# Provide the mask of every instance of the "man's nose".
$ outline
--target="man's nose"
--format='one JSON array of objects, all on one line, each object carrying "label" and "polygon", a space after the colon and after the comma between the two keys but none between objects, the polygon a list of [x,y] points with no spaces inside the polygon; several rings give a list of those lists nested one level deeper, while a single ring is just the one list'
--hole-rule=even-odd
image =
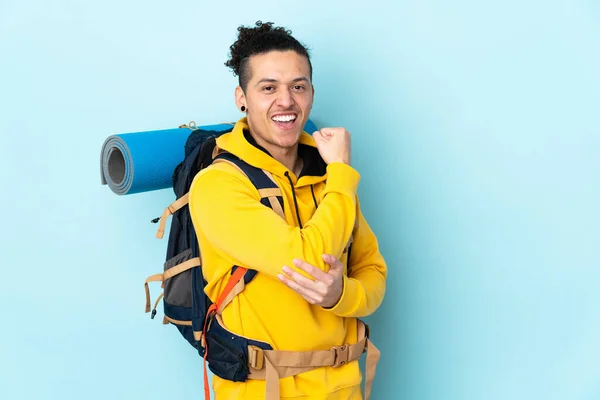
[{"label": "man's nose", "polygon": [[277,104],[281,107],[286,109],[290,107],[295,104],[294,99],[292,93],[288,90],[281,90],[277,99]]}]

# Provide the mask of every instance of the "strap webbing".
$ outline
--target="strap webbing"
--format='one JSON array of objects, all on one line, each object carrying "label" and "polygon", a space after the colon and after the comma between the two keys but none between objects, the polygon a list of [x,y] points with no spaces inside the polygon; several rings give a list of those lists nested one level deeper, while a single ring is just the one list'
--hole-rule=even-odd
[{"label": "strap webbing", "polygon": [[219,158],[215,160],[214,159],[213,164],[215,164],[221,162],[227,163],[228,164],[232,166],[242,173],[243,175],[247,177],[247,174],[237,165],[231,161],[228,160],[223,158]]},{"label": "strap webbing", "polygon": [[266,170],[263,170],[264,174],[277,186],[278,186],[277,183],[270,172]]},{"label": "strap webbing", "polygon": [[[209,308],[207,312],[202,335],[206,339],[207,325],[210,319],[223,308],[222,305],[227,303],[225,301],[241,279],[243,284],[243,277],[248,270],[245,268],[237,267],[236,269],[230,277],[223,291],[215,304],[214,302]],[[204,383],[205,399],[210,400],[210,391],[208,379],[207,366],[208,346],[205,346],[204,359]]]},{"label": "strap webbing", "polygon": [[366,365],[366,377],[364,391],[365,389],[365,400],[369,400],[376,371],[377,364],[379,360],[380,356],[380,352],[370,340],[371,339],[367,339],[367,345],[366,350],[367,354]]},{"label": "strap webbing", "polygon": [[276,197],[268,197],[268,199],[271,205],[271,208],[281,217],[285,220],[285,215],[280,203]]},{"label": "strap webbing", "polygon": [[282,196],[282,192],[277,183],[270,172],[266,170],[262,170],[265,175],[278,187],[275,188],[258,190],[262,197],[267,197],[270,203],[272,209],[281,217],[285,220],[285,216],[284,211],[277,197],[278,196]]},{"label": "strap webbing", "polygon": [[243,277],[247,270],[246,268],[238,267],[236,269],[230,277],[228,282],[226,286],[218,299],[216,303],[211,306],[206,314],[211,314],[211,308],[215,312],[218,310],[223,308],[221,304],[224,304],[225,300],[229,295],[238,283]]},{"label": "strap webbing", "polygon": [[282,196],[282,194],[281,189],[277,188],[265,188],[263,189],[259,189],[258,191],[261,197],[261,198]]},{"label": "strap webbing", "polygon": [[[270,205],[274,212],[275,212],[285,220],[284,211],[277,197],[281,197],[282,193],[271,173],[265,170],[261,171],[275,184],[276,188],[266,188],[258,189],[259,195],[263,198],[268,198]],[[245,177],[250,178],[237,164],[229,160],[223,158],[219,158],[212,162],[214,163],[223,162],[228,164],[232,166],[242,173]]]},{"label": "strap webbing", "polygon": [[186,271],[190,269],[201,265],[201,259],[198,257],[196,257],[174,266],[168,269],[163,273],[163,277],[164,281],[165,281],[176,275]]},{"label": "strap webbing", "polygon": [[187,320],[187,321],[182,320],[178,320],[165,316],[163,318],[163,324],[167,324],[170,323],[178,325],[188,326],[192,326],[192,321]]},{"label": "strap webbing", "polygon": [[230,292],[223,300],[217,310],[217,315],[220,315],[225,307],[233,300],[233,298],[243,291],[245,287],[245,283],[244,279],[240,279]]},{"label": "strap webbing", "polygon": [[145,311],[146,313],[150,312],[151,308],[150,309],[151,305],[150,294],[148,283],[158,281],[162,282],[163,280],[163,274],[154,274],[146,279],[145,284],[144,282],[146,297],[146,304]]},{"label": "strap webbing", "polygon": [[[163,282],[178,274],[197,266],[201,266],[201,261],[199,257],[197,257],[186,261],[171,268],[161,274],[155,274],[147,278],[144,285],[145,286],[146,300],[146,313],[150,312],[151,301],[150,297],[150,293],[148,283],[158,281]],[[157,305],[160,298],[160,296],[156,303]],[[156,304],[155,307],[156,310]]]},{"label": "strap webbing", "polygon": [[250,372],[249,379],[255,379],[266,380],[266,400],[280,400],[279,379],[299,374],[319,367],[328,366],[337,367],[359,359],[365,351],[367,352],[365,389],[364,400],[369,400],[377,364],[381,354],[365,334],[364,323],[359,320],[358,334],[361,339],[353,345],[337,346],[327,350],[300,352],[268,350],[262,350],[254,346],[248,346],[250,366]]},{"label": "strap webbing", "polygon": [[153,318],[157,308],[160,301],[164,296],[164,290],[163,293],[161,293],[155,302],[153,310]]},{"label": "strap webbing", "polygon": [[166,222],[169,216],[173,214],[184,206],[188,204],[189,200],[189,193],[187,193],[167,207],[160,218],[160,222],[159,227],[157,231],[156,236],[158,239],[162,239],[164,235],[164,231],[166,226]]}]

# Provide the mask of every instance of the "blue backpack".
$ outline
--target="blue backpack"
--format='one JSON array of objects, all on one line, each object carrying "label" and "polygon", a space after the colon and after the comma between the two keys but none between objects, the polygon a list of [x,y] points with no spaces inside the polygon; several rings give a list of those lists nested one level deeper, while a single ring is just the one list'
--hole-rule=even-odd
[{"label": "blue backpack", "polygon": [[[185,144],[184,158],[174,171],[172,180],[176,201],[167,207],[161,216],[150,222],[160,223],[156,237],[163,239],[167,219],[172,216],[163,272],[149,277],[145,280],[146,300],[146,313],[151,312],[151,319],[155,318],[157,306],[162,298],[164,311],[163,324],[173,324],[185,339],[204,357],[206,347],[203,338],[204,325],[211,308],[215,306],[204,292],[206,283],[201,266],[201,258],[196,233],[193,226],[188,206],[188,193],[193,180],[199,171],[216,162],[227,162],[232,163],[244,172],[257,189],[276,189],[277,185],[262,170],[252,166],[235,156],[226,152],[217,153],[216,138],[231,131],[234,126],[220,125],[221,129],[217,130],[193,129]],[[148,282],[160,281],[164,290],[151,309],[150,294]],[[243,274],[245,284],[249,283],[258,271],[250,270]],[[266,207],[271,207],[271,201],[266,197],[261,200]],[[277,200],[283,209],[283,196],[277,196]],[[236,374],[232,380],[245,378]],[[211,369],[220,367],[209,362]],[[238,267],[232,266],[232,277]]]}]

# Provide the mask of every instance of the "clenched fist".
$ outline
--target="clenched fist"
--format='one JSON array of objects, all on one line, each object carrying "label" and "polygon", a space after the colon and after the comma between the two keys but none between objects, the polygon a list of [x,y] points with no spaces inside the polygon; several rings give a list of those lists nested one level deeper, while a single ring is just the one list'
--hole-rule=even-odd
[{"label": "clenched fist", "polygon": [[339,127],[337,128],[324,128],[313,133],[313,137],[316,143],[319,152],[324,161],[328,164],[340,162],[350,165],[351,143],[350,133],[344,128]]}]

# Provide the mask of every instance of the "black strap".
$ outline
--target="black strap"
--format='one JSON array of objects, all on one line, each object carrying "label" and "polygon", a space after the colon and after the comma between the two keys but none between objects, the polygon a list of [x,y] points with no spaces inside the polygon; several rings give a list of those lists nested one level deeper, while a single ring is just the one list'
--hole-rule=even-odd
[{"label": "black strap", "polygon": [[[279,188],[265,173],[262,169],[252,166],[238,157],[228,152],[224,152],[216,156],[215,160],[220,158],[231,162],[243,171],[257,190],[272,188]],[[245,274],[244,279],[245,284],[247,284],[253,279],[257,272],[257,271],[249,269],[247,273]],[[268,198],[262,198],[261,203],[267,207],[272,209],[271,205]],[[283,196],[277,196],[277,198],[283,209],[284,207]],[[232,274],[237,267],[237,266],[232,267]]]}]

